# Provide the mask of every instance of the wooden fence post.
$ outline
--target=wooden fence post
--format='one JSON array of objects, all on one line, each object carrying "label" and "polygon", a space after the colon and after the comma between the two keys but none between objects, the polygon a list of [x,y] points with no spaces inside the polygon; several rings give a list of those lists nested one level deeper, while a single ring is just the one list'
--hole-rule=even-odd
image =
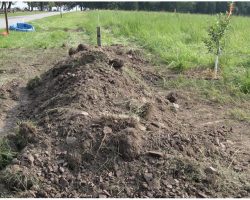
[{"label": "wooden fence post", "polygon": [[97,29],[97,44],[100,48],[101,44],[101,33],[100,26],[98,26]]}]

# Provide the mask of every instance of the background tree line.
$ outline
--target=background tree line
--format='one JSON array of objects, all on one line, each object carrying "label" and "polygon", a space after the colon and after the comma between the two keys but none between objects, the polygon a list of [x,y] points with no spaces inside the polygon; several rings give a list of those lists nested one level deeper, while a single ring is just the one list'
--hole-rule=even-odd
[{"label": "background tree line", "polygon": [[[47,9],[51,8],[55,5],[57,7],[63,5],[70,9],[76,7],[74,6],[79,6],[82,11],[86,8],[95,9],[107,9],[130,10],[135,10],[158,11],[163,11],[191,13],[212,14],[223,12],[228,9],[229,2],[27,2],[31,11],[34,7],[38,7],[42,12],[45,8]],[[236,2],[235,7],[234,14],[239,15],[250,15],[250,2]]]}]

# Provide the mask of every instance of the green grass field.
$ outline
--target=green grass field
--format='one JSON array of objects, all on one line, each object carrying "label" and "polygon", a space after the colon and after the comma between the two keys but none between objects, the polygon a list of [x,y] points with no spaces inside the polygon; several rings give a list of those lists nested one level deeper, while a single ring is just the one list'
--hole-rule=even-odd
[{"label": "green grass field", "polygon": [[[169,70],[170,68],[181,71],[197,68],[213,68],[214,62],[214,57],[208,53],[203,41],[206,36],[206,30],[210,23],[214,22],[216,16],[187,14],[156,12],[101,11],[100,11],[91,11],[87,12],[79,12],[64,14],[62,20],[59,15],[32,22],[36,29],[35,33],[23,33],[11,32],[10,37],[0,37],[0,48],[52,48],[59,47],[63,44],[70,46],[74,46],[80,43],[96,44],[96,26],[100,24],[102,31],[102,38],[104,46],[114,43],[119,43],[127,45],[136,45],[158,57],[164,65],[160,66]],[[219,64],[223,78],[216,82],[212,81],[195,79],[191,80],[181,78],[176,82],[165,80],[163,86],[173,85],[177,88],[193,87],[207,94],[206,90],[210,91],[208,96],[219,96],[225,92],[231,96],[238,96],[242,93],[250,93],[250,39],[249,35],[250,31],[250,18],[246,17],[237,17],[233,16],[232,22],[229,35],[226,41],[226,47]]]}]

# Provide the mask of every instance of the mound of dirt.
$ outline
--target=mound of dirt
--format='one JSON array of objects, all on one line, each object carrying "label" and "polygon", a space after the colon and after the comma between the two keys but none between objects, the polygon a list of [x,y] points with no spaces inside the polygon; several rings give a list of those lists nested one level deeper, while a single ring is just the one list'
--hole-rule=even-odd
[{"label": "mound of dirt", "polygon": [[[99,48],[80,45],[69,57],[65,58],[39,78],[39,83],[30,89],[30,103],[23,115],[35,123],[21,123],[19,127],[18,141],[24,140],[26,145],[13,163],[2,172],[1,180],[9,190],[15,192],[15,197],[200,197],[249,196],[249,191],[245,184],[239,185],[225,178],[221,170],[231,161],[231,152],[229,147],[227,151],[226,136],[233,131],[231,127],[224,126],[215,130],[205,126],[199,127],[178,120],[177,114],[171,110],[174,94],[169,101],[168,93],[158,92],[153,86],[155,82],[148,77],[158,77],[152,70],[152,66],[137,53],[122,46],[115,46]],[[221,149],[222,142],[226,150]],[[13,180],[6,179],[6,174]],[[17,171],[20,176],[16,177]]]}]

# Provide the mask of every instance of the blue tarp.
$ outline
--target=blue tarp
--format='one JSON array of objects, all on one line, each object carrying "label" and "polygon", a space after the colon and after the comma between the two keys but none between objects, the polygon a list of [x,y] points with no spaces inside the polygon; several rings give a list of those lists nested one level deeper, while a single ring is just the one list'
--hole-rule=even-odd
[{"label": "blue tarp", "polygon": [[15,24],[10,26],[9,29],[11,30],[25,32],[31,32],[35,31],[35,28],[31,25],[27,23],[17,23]]}]

